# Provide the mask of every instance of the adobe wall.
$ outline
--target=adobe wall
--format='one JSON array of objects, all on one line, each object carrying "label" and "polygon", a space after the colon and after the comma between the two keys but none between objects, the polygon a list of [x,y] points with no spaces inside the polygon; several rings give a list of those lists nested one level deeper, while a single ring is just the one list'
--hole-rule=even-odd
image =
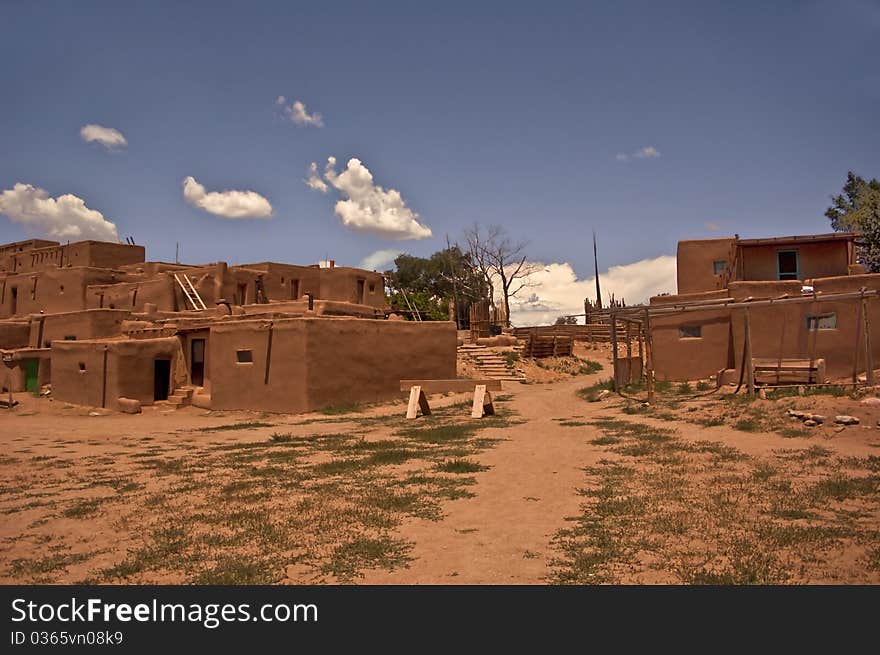
[{"label": "adobe wall", "polygon": [[[294,319],[281,321],[239,321],[232,324],[212,327],[208,344],[208,358],[211,362],[211,374],[204,390],[211,395],[211,409],[255,409],[279,412],[303,412],[308,410],[305,382],[305,321]],[[237,351],[250,351],[250,362],[238,362]],[[271,332],[271,358],[268,352]],[[269,370],[268,384],[266,380],[267,365]]]},{"label": "adobe wall", "polygon": [[684,294],[715,290],[722,288],[722,276],[714,275],[713,263],[717,260],[723,260],[730,264],[733,259],[735,238],[720,238],[716,239],[679,241],[677,251],[677,268],[678,294]]},{"label": "adobe wall", "polygon": [[247,264],[245,268],[264,271],[264,287],[270,300],[286,301],[299,299],[310,293],[316,298],[320,298],[321,286],[320,269],[312,266],[302,266],[269,262],[263,262],[255,264]]},{"label": "adobe wall", "polygon": [[145,247],[118,243],[94,241],[83,241],[64,245],[53,245],[20,252],[13,255],[11,270],[17,273],[37,272],[59,267],[73,267],[114,268],[122,265],[143,262],[145,257]]},{"label": "adobe wall", "polygon": [[374,402],[401,397],[400,379],[456,379],[457,335],[454,322],[426,322],[422,323],[349,319],[303,319],[307,332],[306,367],[306,384],[309,411],[340,402]]},{"label": "adobe wall", "polygon": [[362,280],[364,284],[363,304],[378,308],[386,307],[384,288],[384,279],[381,274],[359,269],[345,267],[319,268],[321,286],[318,298],[358,304],[358,280]]},{"label": "adobe wall", "polygon": [[132,311],[143,311],[146,304],[151,303],[164,310],[174,311],[177,302],[173,278],[165,275],[154,277],[135,282],[122,282],[109,285],[91,285],[87,288],[86,299],[88,308],[130,309]]},{"label": "adobe wall", "polygon": [[792,297],[801,297],[803,284],[799,281],[738,281],[729,283],[728,288],[729,295],[738,302],[750,297],[757,300],[778,298],[784,295]]},{"label": "adobe wall", "polygon": [[0,349],[8,349],[25,348],[29,345],[30,322],[26,320],[20,320],[16,321],[9,320],[5,321],[0,321]]},{"label": "adobe wall", "polygon": [[[651,322],[651,331],[653,347],[653,360],[655,375],[658,380],[676,381],[705,379],[728,367],[730,362],[730,309],[715,309],[703,311],[691,311],[681,314],[662,317],[652,317]],[[700,338],[682,337],[679,331],[680,326],[700,326],[701,334]]]},{"label": "adobe wall", "polygon": [[16,308],[14,315],[23,316],[31,314],[67,312],[85,309],[89,306],[87,291],[88,285],[116,283],[119,279],[119,274],[101,269],[79,267],[75,268],[55,268],[36,273],[12,275],[0,279],[0,317],[12,316],[13,289],[17,289]]},{"label": "adobe wall", "polygon": [[38,368],[37,382],[40,387],[50,383],[50,351],[46,349],[38,349],[25,348],[16,350],[13,354],[14,367],[9,370],[5,364],[0,365],[0,391],[8,391],[11,383],[13,393],[26,391],[26,369],[27,361],[35,359],[39,361]]},{"label": "adobe wall", "polygon": [[117,398],[124,397],[138,400],[145,404],[152,404],[154,400],[154,359],[167,358],[172,360],[172,391],[181,384],[180,341],[174,337],[148,340],[107,340],[55,342],[51,350],[52,380],[52,394],[55,399],[75,404],[118,409]]},{"label": "adobe wall", "polygon": [[32,316],[30,324],[29,345],[35,348],[48,348],[52,342],[59,340],[87,340],[102,337],[113,336],[121,334],[123,321],[130,319],[132,313],[127,310],[99,309],[91,309],[80,311]]},{"label": "adobe wall", "polygon": [[741,245],[740,252],[741,280],[778,280],[777,251],[794,250],[798,252],[800,280],[823,277],[847,275],[849,262],[849,249],[846,240],[799,243],[795,245],[776,245],[772,244],[756,246]]},{"label": "adobe wall", "polygon": [[[422,323],[378,321],[353,318],[303,318],[274,321],[243,321],[212,327],[208,347],[211,364],[210,391],[212,409],[258,409],[277,412],[304,412],[341,402],[370,402],[400,397],[399,380],[409,378],[456,378],[456,331],[453,323]],[[237,362],[238,350],[250,352],[251,362]]]}]

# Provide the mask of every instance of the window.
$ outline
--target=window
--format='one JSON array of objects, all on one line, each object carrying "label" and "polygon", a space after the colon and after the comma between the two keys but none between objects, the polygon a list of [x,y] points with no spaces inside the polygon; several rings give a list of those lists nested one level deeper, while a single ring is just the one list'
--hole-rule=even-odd
[{"label": "window", "polygon": [[701,338],[701,326],[697,325],[691,326],[679,326],[679,338]]},{"label": "window", "polygon": [[821,330],[830,330],[837,329],[837,318],[836,313],[829,313],[827,314],[806,316],[806,326],[808,331]]},{"label": "window", "polygon": [[372,293],[370,294],[375,293],[375,283],[370,283],[369,286],[369,292]]},{"label": "window", "polygon": [[799,280],[799,271],[798,250],[781,250],[777,252],[778,280]]},{"label": "window", "polygon": [[253,363],[253,357],[252,350],[238,350],[236,354],[238,364],[239,363]]},{"label": "window", "polygon": [[80,371],[84,371],[86,370],[86,366],[85,362],[80,362],[78,363],[79,369]]},{"label": "window", "polygon": [[76,341],[77,339],[78,338],[74,335],[65,335],[64,338],[64,340],[69,341]]},{"label": "window", "polygon": [[727,263],[726,260],[715,260],[713,263],[713,271],[714,275],[719,276],[723,274],[726,268]]}]

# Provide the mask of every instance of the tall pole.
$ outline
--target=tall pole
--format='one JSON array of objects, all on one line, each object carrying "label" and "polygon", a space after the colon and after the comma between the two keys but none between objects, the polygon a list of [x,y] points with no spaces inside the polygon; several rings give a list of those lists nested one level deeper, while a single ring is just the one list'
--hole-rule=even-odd
[{"label": "tall pole", "polygon": [[597,308],[602,309],[601,289],[600,288],[599,271],[597,255],[597,245],[595,228],[593,231],[593,239],[594,261],[595,278],[596,288],[596,294]]}]

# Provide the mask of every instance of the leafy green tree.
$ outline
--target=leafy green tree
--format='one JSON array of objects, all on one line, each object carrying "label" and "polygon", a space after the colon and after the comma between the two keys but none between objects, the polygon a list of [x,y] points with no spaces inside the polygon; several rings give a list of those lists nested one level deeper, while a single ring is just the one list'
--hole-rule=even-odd
[{"label": "leafy green tree", "polygon": [[481,276],[475,269],[469,257],[456,246],[450,246],[425,258],[402,254],[395,259],[395,269],[385,272],[386,281],[391,291],[389,301],[392,307],[406,312],[411,319],[410,309],[418,311],[421,320],[449,320],[449,302],[456,302],[461,305],[486,297],[486,287]]},{"label": "leafy green tree", "polygon": [[555,322],[555,325],[577,325],[577,317],[573,316],[558,316]]},{"label": "leafy green tree", "polygon": [[880,181],[873,179],[867,181],[852,172],[848,172],[847,179],[844,185],[842,194],[832,197],[832,205],[826,210],[825,215],[829,219],[834,230],[853,232],[859,235],[857,243],[857,261],[865,266],[866,270],[873,273],[880,272]]}]

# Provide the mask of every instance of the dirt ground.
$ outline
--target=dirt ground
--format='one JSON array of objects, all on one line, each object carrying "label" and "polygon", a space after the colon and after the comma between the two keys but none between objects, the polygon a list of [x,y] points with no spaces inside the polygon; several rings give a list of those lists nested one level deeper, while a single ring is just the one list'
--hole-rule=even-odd
[{"label": "dirt ground", "polygon": [[[828,393],[752,401],[677,385],[664,387],[649,407],[638,388],[591,403],[609,375],[608,351],[578,347],[576,360],[520,363],[542,381],[504,383],[494,418],[470,419],[467,396],[432,397],[433,416],[406,421],[404,401],[369,407],[333,407],[320,414],[292,415],[147,407],[142,415],[103,413],[19,393],[20,406],[0,414],[0,432],[6,445],[0,460],[0,583],[286,583],[518,584],[669,583],[720,584],[880,583],[880,409],[855,397]],[[825,423],[809,429],[786,414],[790,408],[826,415]],[[856,415],[861,424],[843,428],[833,423],[835,414]],[[585,361],[596,360],[605,367],[596,373]]]}]

